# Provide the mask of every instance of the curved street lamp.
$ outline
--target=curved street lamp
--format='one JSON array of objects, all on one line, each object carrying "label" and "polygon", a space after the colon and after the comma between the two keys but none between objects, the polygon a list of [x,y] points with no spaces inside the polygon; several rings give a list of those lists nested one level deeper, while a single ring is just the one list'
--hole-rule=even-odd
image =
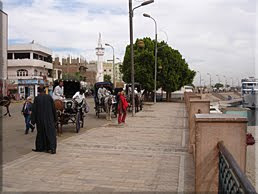
[{"label": "curved street lamp", "polygon": [[147,17],[153,20],[155,24],[155,74],[154,78],[155,76],[154,81],[154,103],[156,103],[156,93],[157,87],[156,89],[157,77],[157,23],[155,19],[148,14],[144,13],[143,16],[146,17]]},{"label": "curved street lamp", "polygon": [[210,89],[212,87],[211,82],[211,74],[209,73],[206,74],[210,76]]},{"label": "curved street lamp", "polygon": [[225,78],[225,88],[227,88],[227,81],[226,76],[222,76]]},{"label": "curved street lamp", "polygon": [[150,4],[154,2],[154,0],[151,0],[145,1],[141,4],[138,6],[134,8],[132,8],[132,0],[129,0],[129,19],[130,37],[130,48],[131,66],[131,73],[132,91],[132,116],[136,115],[135,114],[135,97],[134,90],[135,86],[134,79],[134,59],[133,42],[133,14],[134,10],[142,6],[144,6]]},{"label": "curved street lamp", "polygon": [[218,74],[215,75],[218,77],[218,81],[220,84],[220,78]]},{"label": "curved street lamp", "polygon": [[200,74],[200,87],[202,87],[201,82],[202,78],[201,77],[201,72],[199,71],[196,72]]},{"label": "curved street lamp", "polygon": [[119,81],[123,80],[122,79],[120,68],[120,67],[122,64],[122,60],[121,59],[117,57],[116,59],[119,60],[119,66],[118,70],[119,74]]}]

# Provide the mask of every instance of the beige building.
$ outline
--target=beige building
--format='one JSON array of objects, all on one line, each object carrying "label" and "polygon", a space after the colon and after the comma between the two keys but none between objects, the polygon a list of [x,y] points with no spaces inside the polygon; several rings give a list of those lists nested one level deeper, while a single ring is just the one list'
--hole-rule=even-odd
[{"label": "beige building", "polygon": [[120,69],[121,63],[116,63],[115,66],[115,76],[116,82],[122,82],[123,81],[122,78],[122,72],[121,74]]},{"label": "beige building", "polygon": [[37,89],[40,84],[44,84],[48,89],[48,86],[52,84],[53,80],[52,75],[53,66],[52,61],[52,51],[41,45],[35,44],[33,40],[31,44],[24,44],[10,45],[8,48],[8,77],[9,81],[18,86],[18,92],[20,96],[25,98],[28,96],[37,96]]},{"label": "beige building", "polygon": [[111,82],[113,82],[113,66],[112,62],[104,62],[103,65],[104,72],[104,76],[107,75],[111,76]]},{"label": "beige building", "polygon": [[[104,62],[103,65],[104,71],[104,75],[110,75],[111,77],[111,82],[113,82],[113,62],[111,61],[107,61],[109,62]],[[120,82],[124,81],[122,79],[122,75],[120,71],[120,67],[121,63],[115,63],[115,69],[114,67],[115,73],[115,80],[116,82]]]},{"label": "beige building", "polygon": [[0,93],[4,95],[7,95],[7,56],[8,37],[8,16],[2,9],[2,3],[0,0]]}]

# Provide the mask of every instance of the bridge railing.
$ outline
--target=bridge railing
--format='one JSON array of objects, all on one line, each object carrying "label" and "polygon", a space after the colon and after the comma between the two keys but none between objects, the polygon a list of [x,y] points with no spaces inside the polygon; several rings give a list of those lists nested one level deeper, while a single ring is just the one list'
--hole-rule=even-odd
[{"label": "bridge railing", "polygon": [[231,154],[223,144],[223,142],[219,142],[218,144],[219,154],[219,193],[221,194],[242,193],[250,194],[256,193],[255,189],[242,171],[234,158]]}]

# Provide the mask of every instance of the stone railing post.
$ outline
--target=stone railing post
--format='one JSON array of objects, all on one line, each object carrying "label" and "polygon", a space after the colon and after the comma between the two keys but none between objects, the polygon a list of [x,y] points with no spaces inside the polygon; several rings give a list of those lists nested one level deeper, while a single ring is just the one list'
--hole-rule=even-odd
[{"label": "stone railing post", "polygon": [[196,193],[202,192],[207,193],[211,192],[218,193],[218,163],[219,159],[218,154],[219,151],[217,147],[218,142],[223,141],[224,145],[229,151],[232,155],[240,167],[245,173],[246,159],[246,138],[247,122],[247,118],[235,115],[217,114],[195,114],[196,127],[196,131],[195,142],[196,147],[195,152],[196,157],[195,160],[195,189]]},{"label": "stone railing post", "polygon": [[193,153],[195,158],[195,151],[194,153],[195,147],[195,114],[209,114],[210,112],[210,102],[208,99],[204,99],[202,100],[198,98],[193,98],[191,97],[189,101],[190,103],[188,119],[189,133],[189,153]]},{"label": "stone railing post", "polygon": [[189,115],[190,103],[189,101],[190,99],[191,98],[201,99],[201,95],[196,95],[195,93],[191,92],[185,92],[184,95],[185,102],[186,106],[187,112]]}]

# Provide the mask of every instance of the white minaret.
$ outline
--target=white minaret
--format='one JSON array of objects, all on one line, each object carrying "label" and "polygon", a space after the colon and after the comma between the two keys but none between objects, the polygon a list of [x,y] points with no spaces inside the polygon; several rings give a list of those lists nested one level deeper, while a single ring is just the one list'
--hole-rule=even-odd
[{"label": "white minaret", "polygon": [[97,63],[97,69],[96,82],[103,82],[104,80],[103,68],[103,64],[104,48],[102,46],[101,33],[99,33],[98,45],[96,49],[94,50],[96,50],[96,54],[98,58]]}]

